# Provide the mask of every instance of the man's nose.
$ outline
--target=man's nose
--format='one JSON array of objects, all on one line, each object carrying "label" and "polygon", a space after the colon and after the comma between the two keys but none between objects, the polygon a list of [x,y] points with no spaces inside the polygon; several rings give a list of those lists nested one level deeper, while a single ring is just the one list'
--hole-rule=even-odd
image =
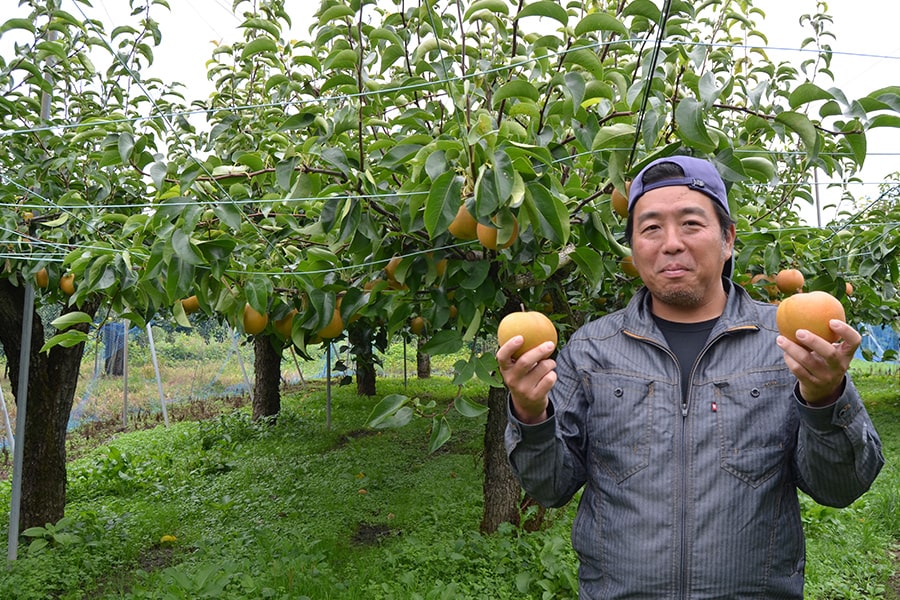
[{"label": "man's nose", "polygon": [[681,250],[684,246],[679,228],[674,226],[668,226],[663,228],[664,238],[663,249],[667,252],[676,252]]}]

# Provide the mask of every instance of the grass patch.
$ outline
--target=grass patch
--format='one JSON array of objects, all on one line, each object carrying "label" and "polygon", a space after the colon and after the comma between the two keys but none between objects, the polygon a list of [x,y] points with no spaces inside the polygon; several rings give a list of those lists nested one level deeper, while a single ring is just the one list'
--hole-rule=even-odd
[{"label": "grass patch", "polygon": [[[380,380],[376,398],[357,398],[354,386],[333,388],[332,429],[325,429],[325,391],[321,382],[284,394],[282,414],[274,421],[252,422],[246,405],[219,403],[198,420],[182,420],[140,431],[119,432],[93,447],[85,442],[70,466],[67,518],[31,534],[21,548],[20,558],[0,574],[0,597],[28,599],[372,598],[393,599],[428,598],[576,598],[576,561],[569,539],[575,504],[549,512],[547,529],[533,533],[509,526],[490,536],[478,533],[482,507],[482,441],[484,418],[468,419],[451,410],[446,414],[454,433],[450,443],[434,454],[427,454],[431,418],[416,419],[402,429],[372,430],[363,426],[373,407],[384,394],[403,393],[438,402],[435,410],[444,410],[458,391],[447,379]],[[817,599],[897,599],[891,550],[900,538],[899,474],[895,465],[900,444],[900,401],[893,375],[862,375],[858,381],[885,445],[888,463],[870,492],[848,509],[834,510],[803,500],[804,518],[808,534],[807,597]],[[487,389],[474,383],[462,391],[472,401],[484,399]],[[0,482],[0,501],[9,503],[9,482]]]}]

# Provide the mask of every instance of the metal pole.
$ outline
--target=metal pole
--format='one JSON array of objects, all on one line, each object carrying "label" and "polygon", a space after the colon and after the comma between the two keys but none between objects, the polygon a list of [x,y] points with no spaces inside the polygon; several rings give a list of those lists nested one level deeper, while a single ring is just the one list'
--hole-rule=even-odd
[{"label": "metal pole", "polygon": [[814,194],[816,211],[817,227],[820,228],[822,227],[822,216],[821,203],[819,193],[818,169],[814,167],[813,169],[814,185]]},{"label": "metal pole", "polygon": [[242,372],[245,385],[247,387],[251,402],[253,402],[253,391],[241,353],[238,343],[238,333],[235,329],[233,336],[233,346]]},{"label": "metal pole", "polygon": [[332,345],[330,340],[329,340],[326,347],[326,429],[331,429],[331,409],[332,405],[331,376],[331,349]]},{"label": "metal pole", "polygon": [[151,354],[151,358],[155,373],[160,403],[165,427],[169,426],[167,411],[163,390],[157,356],[152,331],[152,327],[149,322],[146,327],[148,336]]},{"label": "metal pole", "polygon": [[123,371],[123,405],[122,422],[123,428],[127,429],[128,395],[128,321],[127,319],[123,321],[122,349]]},{"label": "metal pole", "polygon": [[24,460],[24,446],[27,402],[32,338],[34,303],[34,288],[30,281],[26,281],[23,311],[22,337],[20,351],[20,357],[18,389],[16,396],[17,407],[12,489],[9,530],[8,535],[8,561],[14,561],[17,557],[18,541],[22,494],[22,475]]},{"label": "metal pole", "polygon": [[407,352],[407,340],[405,336],[403,338],[403,375],[404,387],[406,390],[408,381],[407,370],[407,363],[408,359]]},{"label": "metal pole", "polygon": [[297,357],[293,344],[291,344],[290,348],[294,363],[297,369],[301,385],[305,387],[306,383],[300,366]]}]

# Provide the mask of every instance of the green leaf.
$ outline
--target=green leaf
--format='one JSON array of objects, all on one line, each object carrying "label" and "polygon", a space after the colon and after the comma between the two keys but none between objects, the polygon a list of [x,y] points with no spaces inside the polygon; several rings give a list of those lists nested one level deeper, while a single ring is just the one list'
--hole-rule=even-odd
[{"label": "green leaf", "polygon": [[572,100],[572,111],[575,112],[582,104],[584,97],[586,86],[583,76],[580,72],[575,71],[566,73],[564,77],[565,85],[566,90],[571,94]]},{"label": "green leaf", "polygon": [[243,214],[241,211],[235,204],[226,202],[226,203],[217,204],[213,209],[216,216],[219,220],[233,230],[239,231],[240,230],[243,218]]},{"label": "green leaf", "polygon": [[166,266],[165,271],[165,290],[168,297],[173,298],[181,295],[194,286],[194,280],[195,271],[194,267],[176,256],[171,259]]},{"label": "green leaf", "polygon": [[594,249],[584,246],[575,249],[571,256],[573,260],[581,272],[588,280],[592,287],[596,287],[601,281],[604,274],[602,257]]},{"label": "green leaf", "polygon": [[566,26],[568,22],[568,15],[566,11],[558,2],[546,0],[539,0],[524,7],[517,15],[515,19],[521,19],[525,17],[534,16],[547,17],[555,20]]},{"label": "green leaf", "polygon": [[402,45],[390,45],[382,51],[380,73],[382,73],[395,63],[396,61],[405,56],[405,51]]},{"label": "green leaf", "polygon": [[461,194],[463,179],[450,169],[433,181],[426,201],[424,217],[425,226],[430,238],[434,239],[438,234],[444,232],[455,217],[461,201]]},{"label": "green leaf", "polygon": [[459,396],[454,401],[454,408],[463,416],[470,418],[478,417],[486,413],[489,409],[487,406],[473,402],[463,396]]},{"label": "green leaf", "polygon": [[350,165],[344,152],[341,148],[329,147],[321,151],[321,158],[333,166],[337,168],[346,176],[350,176]]},{"label": "green leaf", "polygon": [[195,241],[195,245],[209,263],[214,264],[218,262],[226,262],[237,246],[237,240],[230,237],[221,237],[216,239]]},{"label": "green leaf", "polygon": [[27,537],[43,537],[49,533],[48,529],[44,527],[39,527],[37,526],[28,528],[20,534]]},{"label": "green leaf", "polygon": [[865,134],[859,133],[849,133],[844,136],[843,140],[850,148],[858,165],[861,166],[864,164],[867,154],[867,138]]},{"label": "green leaf", "polygon": [[62,315],[51,322],[52,326],[59,330],[64,330],[75,325],[80,324],[90,323],[94,320],[89,314],[82,312],[70,312]]},{"label": "green leaf", "polygon": [[602,12],[595,12],[588,15],[579,22],[575,27],[575,34],[580,37],[592,31],[611,31],[623,35],[627,35],[627,28],[617,19],[612,15]]},{"label": "green leaf", "polygon": [[515,169],[509,156],[505,151],[499,150],[494,153],[494,160],[493,169],[491,169],[494,181],[494,185],[500,200],[502,202],[509,198],[512,193],[515,183]]},{"label": "green leaf", "polygon": [[266,52],[273,53],[277,51],[277,47],[276,43],[273,39],[266,37],[261,37],[253,40],[246,45],[243,50],[241,56],[241,60],[246,60],[258,54]]},{"label": "green leaf", "polygon": [[816,150],[817,134],[813,123],[803,114],[791,111],[785,111],[775,116],[775,121],[784,125],[788,128],[797,133],[806,147],[807,152],[813,154]]},{"label": "green leaf", "polygon": [[708,153],[714,151],[718,145],[711,138],[707,132],[704,120],[705,111],[702,103],[692,98],[684,98],[678,104],[675,111],[675,117],[681,139],[689,146]]},{"label": "green leaf", "polygon": [[295,168],[299,159],[297,156],[293,156],[287,159],[277,162],[275,169],[276,175],[276,182],[280,189],[286,192],[291,190],[292,186],[292,180]]},{"label": "green leaf", "polygon": [[592,143],[591,150],[594,151],[601,149],[626,149],[630,148],[635,136],[635,127],[630,123],[615,123],[611,125],[603,127],[598,131]]},{"label": "green leaf", "polygon": [[246,299],[254,309],[262,313],[268,312],[268,300],[272,293],[273,289],[273,285],[272,280],[268,277],[260,274],[256,274],[245,281],[243,290]]},{"label": "green leaf", "polygon": [[34,24],[30,19],[18,18],[12,18],[0,25],[0,35],[14,29],[23,29],[33,34],[36,30]]},{"label": "green leaf", "polygon": [[264,31],[268,33],[273,37],[277,39],[280,35],[280,30],[276,22],[258,18],[250,18],[240,25],[238,26],[241,28]]},{"label": "green leaf", "polygon": [[236,164],[244,165],[254,171],[260,171],[264,169],[265,165],[259,153],[244,152],[235,161]]},{"label": "green leaf", "polygon": [[463,336],[463,342],[466,344],[472,344],[474,341],[480,330],[483,317],[484,308],[482,306],[478,306]]},{"label": "green leaf", "polygon": [[833,94],[812,83],[804,82],[792,91],[789,97],[789,104],[792,109],[807,103],[820,100],[830,100],[834,99]]},{"label": "green leaf", "polygon": [[43,92],[52,93],[52,86],[44,77],[39,67],[28,61],[23,60],[14,63],[14,67],[28,72],[32,77],[28,81],[33,84],[38,86]]},{"label": "green leaf", "polygon": [[626,5],[622,13],[623,16],[642,16],[656,24],[660,21],[661,14],[659,8],[650,0],[633,0]]},{"label": "green leaf", "polygon": [[283,74],[275,74],[269,78],[266,82],[265,88],[265,92],[268,93],[275,87],[290,83],[290,78]]},{"label": "green leaf", "polygon": [[300,129],[304,129],[310,126],[315,121],[316,115],[310,112],[302,112],[289,117],[278,127],[278,131],[284,131]]},{"label": "green leaf", "polygon": [[551,193],[546,187],[538,183],[533,183],[528,186],[523,206],[528,214],[529,220],[540,235],[558,245],[566,245],[570,234],[570,224],[565,204]]},{"label": "green leaf", "polygon": [[172,246],[176,256],[187,264],[196,266],[204,263],[202,256],[198,250],[193,246],[190,236],[180,229],[177,229],[172,232]]},{"label": "green leaf", "polygon": [[517,98],[530,101],[535,102],[539,99],[539,93],[536,87],[528,81],[516,79],[508,82],[499,87],[494,94],[491,105],[495,108],[504,100],[511,98]]},{"label": "green leaf", "polygon": [[418,144],[397,144],[390,149],[382,158],[379,162],[379,165],[386,168],[391,168],[401,164],[405,163],[418,153],[422,146]]},{"label": "green leaf", "polygon": [[431,438],[429,442],[429,453],[433,453],[443,446],[451,437],[451,428],[445,416],[441,415],[438,415],[433,418]]},{"label": "green leaf", "polygon": [[479,288],[485,281],[489,274],[490,265],[489,261],[478,261],[473,263],[469,263],[466,273],[467,277],[459,283],[465,289],[474,290]]},{"label": "green leaf", "polygon": [[59,217],[55,219],[48,221],[44,221],[40,223],[41,226],[51,228],[58,227],[63,225],[68,221],[72,214],[67,212],[65,213],[61,213]]},{"label": "green leaf", "polygon": [[880,114],[874,116],[869,122],[868,128],[870,129],[878,127],[883,127],[900,128],[900,116],[892,114]]},{"label": "green leaf", "polygon": [[408,404],[409,400],[408,396],[397,394],[392,394],[384,397],[372,410],[366,421],[366,426],[377,429],[397,426],[397,422],[391,418],[395,417],[399,410]]},{"label": "green leaf", "polygon": [[462,348],[463,343],[459,333],[455,330],[439,330],[421,349],[422,352],[433,356],[448,354],[452,354],[458,351]]},{"label": "green leaf", "polygon": [[328,56],[323,62],[323,67],[337,71],[355,69],[359,58],[358,52],[350,49],[341,49]]},{"label": "green leaf", "polygon": [[88,341],[89,337],[87,333],[76,330],[72,330],[52,336],[41,348],[41,352],[49,352],[53,347],[58,346],[69,348]]},{"label": "green leaf", "polygon": [[122,162],[126,164],[128,163],[134,148],[134,137],[128,132],[123,132],[118,135],[117,149]]},{"label": "green leaf", "polygon": [[350,17],[355,15],[355,10],[344,4],[337,4],[329,8],[319,15],[319,19],[318,21],[319,27],[322,27],[330,22],[334,20]]},{"label": "green leaf", "polygon": [[467,20],[475,13],[482,10],[486,10],[493,13],[507,15],[509,10],[508,3],[504,0],[478,0],[472,3],[466,11],[463,18]]},{"label": "green leaf", "polygon": [[389,29],[378,27],[371,30],[368,34],[368,38],[373,41],[376,40],[383,40],[391,42],[390,46],[403,46],[403,42],[397,33]]},{"label": "green leaf", "polygon": [[189,320],[182,304],[182,302],[178,301],[180,302],[175,302],[172,308],[172,312],[176,322],[179,326],[187,328],[192,328],[192,325]]},{"label": "green leaf", "polygon": [[565,66],[576,65],[581,67],[598,79],[603,79],[603,67],[601,62],[595,51],[591,49],[575,47],[565,53],[563,64]]},{"label": "green leaf", "polygon": [[774,164],[763,157],[751,156],[740,158],[741,166],[746,174],[757,181],[768,182],[774,180],[776,173]]}]

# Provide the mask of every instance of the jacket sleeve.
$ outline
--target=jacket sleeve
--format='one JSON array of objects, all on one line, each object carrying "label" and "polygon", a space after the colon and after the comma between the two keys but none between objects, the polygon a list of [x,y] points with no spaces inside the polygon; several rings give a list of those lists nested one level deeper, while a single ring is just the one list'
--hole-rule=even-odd
[{"label": "jacket sleeve", "polygon": [[799,477],[798,487],[822,505],[844,507],[850,504],[869,489],[884,464],[881,441],[854,385],[848,375],[844,392],[834,404],[821,408],[811,407],[803,402],[795,388],[795,398],[799,405],[800,417],[800,428],[795,460]]},{"label": "jacket sleeve", "polygon": [[543,506],[556,507],[566,504],[586,481],[584,441],[584,424],[585,420],[583,394],[580,383],[567,359],[565,348],[558,358],[557,381],[550,393],[549,418],[541,424],[527,425],[518,420],[513,413],[510,399],[508,406],[508,422],[505,441],[511,468],[523,489]]},{"label": "jacket sleeve", "polygon": [[521,422],[515,417],[510,407],[505,441],[511,468],[522,488],[533,498],[544,507],[559,507],[567,503],[584,482],[583,469],[576,465],[564,444],[556,436],[557,417],[554,413],[545,422],[535,425],[528,425]]}]

